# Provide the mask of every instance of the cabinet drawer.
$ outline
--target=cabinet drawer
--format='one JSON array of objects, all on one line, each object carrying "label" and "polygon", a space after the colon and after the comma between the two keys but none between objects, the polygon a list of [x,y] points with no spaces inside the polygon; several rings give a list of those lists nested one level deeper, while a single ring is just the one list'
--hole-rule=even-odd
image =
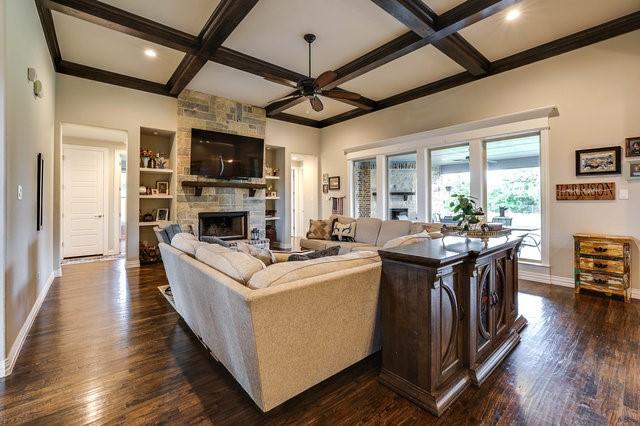
[{"label": "cabinet drawer", "polygon": [[610,273],[616,273],[620,274],[624,273],[624,261],[601,259],[596,259],[585,257],[580,257],[579,263],[580,269],[585,269],[593,271],[598,271]]},{"label": "cabinet drawer", "polygon": [[593,273],[581,272],[579,275],[579,279],[581,284],[586,284],[599,287],[613,289],[617,290],[621,290],[625,288],[624,282],[623,278],[604,275],[594,274]]},{"label": "cabinet drawer", "polygon": [[593,241],[581,241],[580,244],[580,253],[583,254],[597,255],[611,257],[623,257],[624,253],[624,244]]}]

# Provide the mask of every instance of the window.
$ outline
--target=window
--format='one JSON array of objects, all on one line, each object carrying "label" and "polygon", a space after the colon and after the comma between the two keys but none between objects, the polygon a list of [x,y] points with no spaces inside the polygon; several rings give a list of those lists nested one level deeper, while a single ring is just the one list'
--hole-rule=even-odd
[{"label": "window", "polygon": [[487,214],[489,222],[498,222],[511,228],[514,235],[523,236],[522,250],[520,255],[521,259],[540,261],[542,256],[541,241],[541,186],[540,163],[540,135],[531,135],[486,142],[486,158],[487,166],[486,178]]},{"label": "window", "polygon": [[453,213],[449,207],[452,195],[457,194],[464,194],[469,196],[470,188],[469,145],[432,150],[430,153],[431,185],[430,197],[431,203],[431,221],[450,224],[454,223],[453,218]]},{"label": "window", "polygon": [[416,166],[417,156],[415,152],[410,154],[397,155],[387,157],[387,203],[388,207],[387,218],[393,220],[417,220],[417,201],[416,197],[417,187],[417,175]]},{"label": "window", "polygon": [[354,217],[376,217],[377,206],[376,195],[376,159],[370,159],[364,160],[353,161],[353,174],[352,178],[353,186],[352,204]]}]

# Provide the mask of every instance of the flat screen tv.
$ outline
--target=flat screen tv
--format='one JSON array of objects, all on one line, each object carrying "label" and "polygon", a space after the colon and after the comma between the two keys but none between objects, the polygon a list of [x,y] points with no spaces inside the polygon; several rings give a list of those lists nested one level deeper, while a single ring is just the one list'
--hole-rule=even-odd
[{"label": "flat screen tv", "polygon": [[264,139],[262,139],[197,129],[192,129],[190,174],[222,179],[236,179],[263,178]]}]

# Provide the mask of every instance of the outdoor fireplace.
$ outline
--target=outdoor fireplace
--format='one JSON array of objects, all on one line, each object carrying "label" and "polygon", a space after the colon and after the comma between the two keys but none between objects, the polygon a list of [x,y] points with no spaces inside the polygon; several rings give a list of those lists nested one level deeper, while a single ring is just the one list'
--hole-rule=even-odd
[{"label": "outdoor fireplace", "polygon": [[204,212],[198,214],[199,222],[199,239],[203,241],[208,237],[216,237],[225,240],[239,240],[248,238],[248,212]]}]

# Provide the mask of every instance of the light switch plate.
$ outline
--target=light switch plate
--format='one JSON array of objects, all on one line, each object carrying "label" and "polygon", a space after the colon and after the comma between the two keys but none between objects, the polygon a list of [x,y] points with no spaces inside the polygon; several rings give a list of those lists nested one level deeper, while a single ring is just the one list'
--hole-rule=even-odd
[{"label": "light switch plate", "polygon": [[23,196],[23,189],[22,185],[18,185],[17,188],[17,196],[18,200],[22,200]]},{"label": "light switch plate", "polygon": [[629,193],[628,189],[619,189],[619,199],[622,200],[628,200],[629,198]]}]

